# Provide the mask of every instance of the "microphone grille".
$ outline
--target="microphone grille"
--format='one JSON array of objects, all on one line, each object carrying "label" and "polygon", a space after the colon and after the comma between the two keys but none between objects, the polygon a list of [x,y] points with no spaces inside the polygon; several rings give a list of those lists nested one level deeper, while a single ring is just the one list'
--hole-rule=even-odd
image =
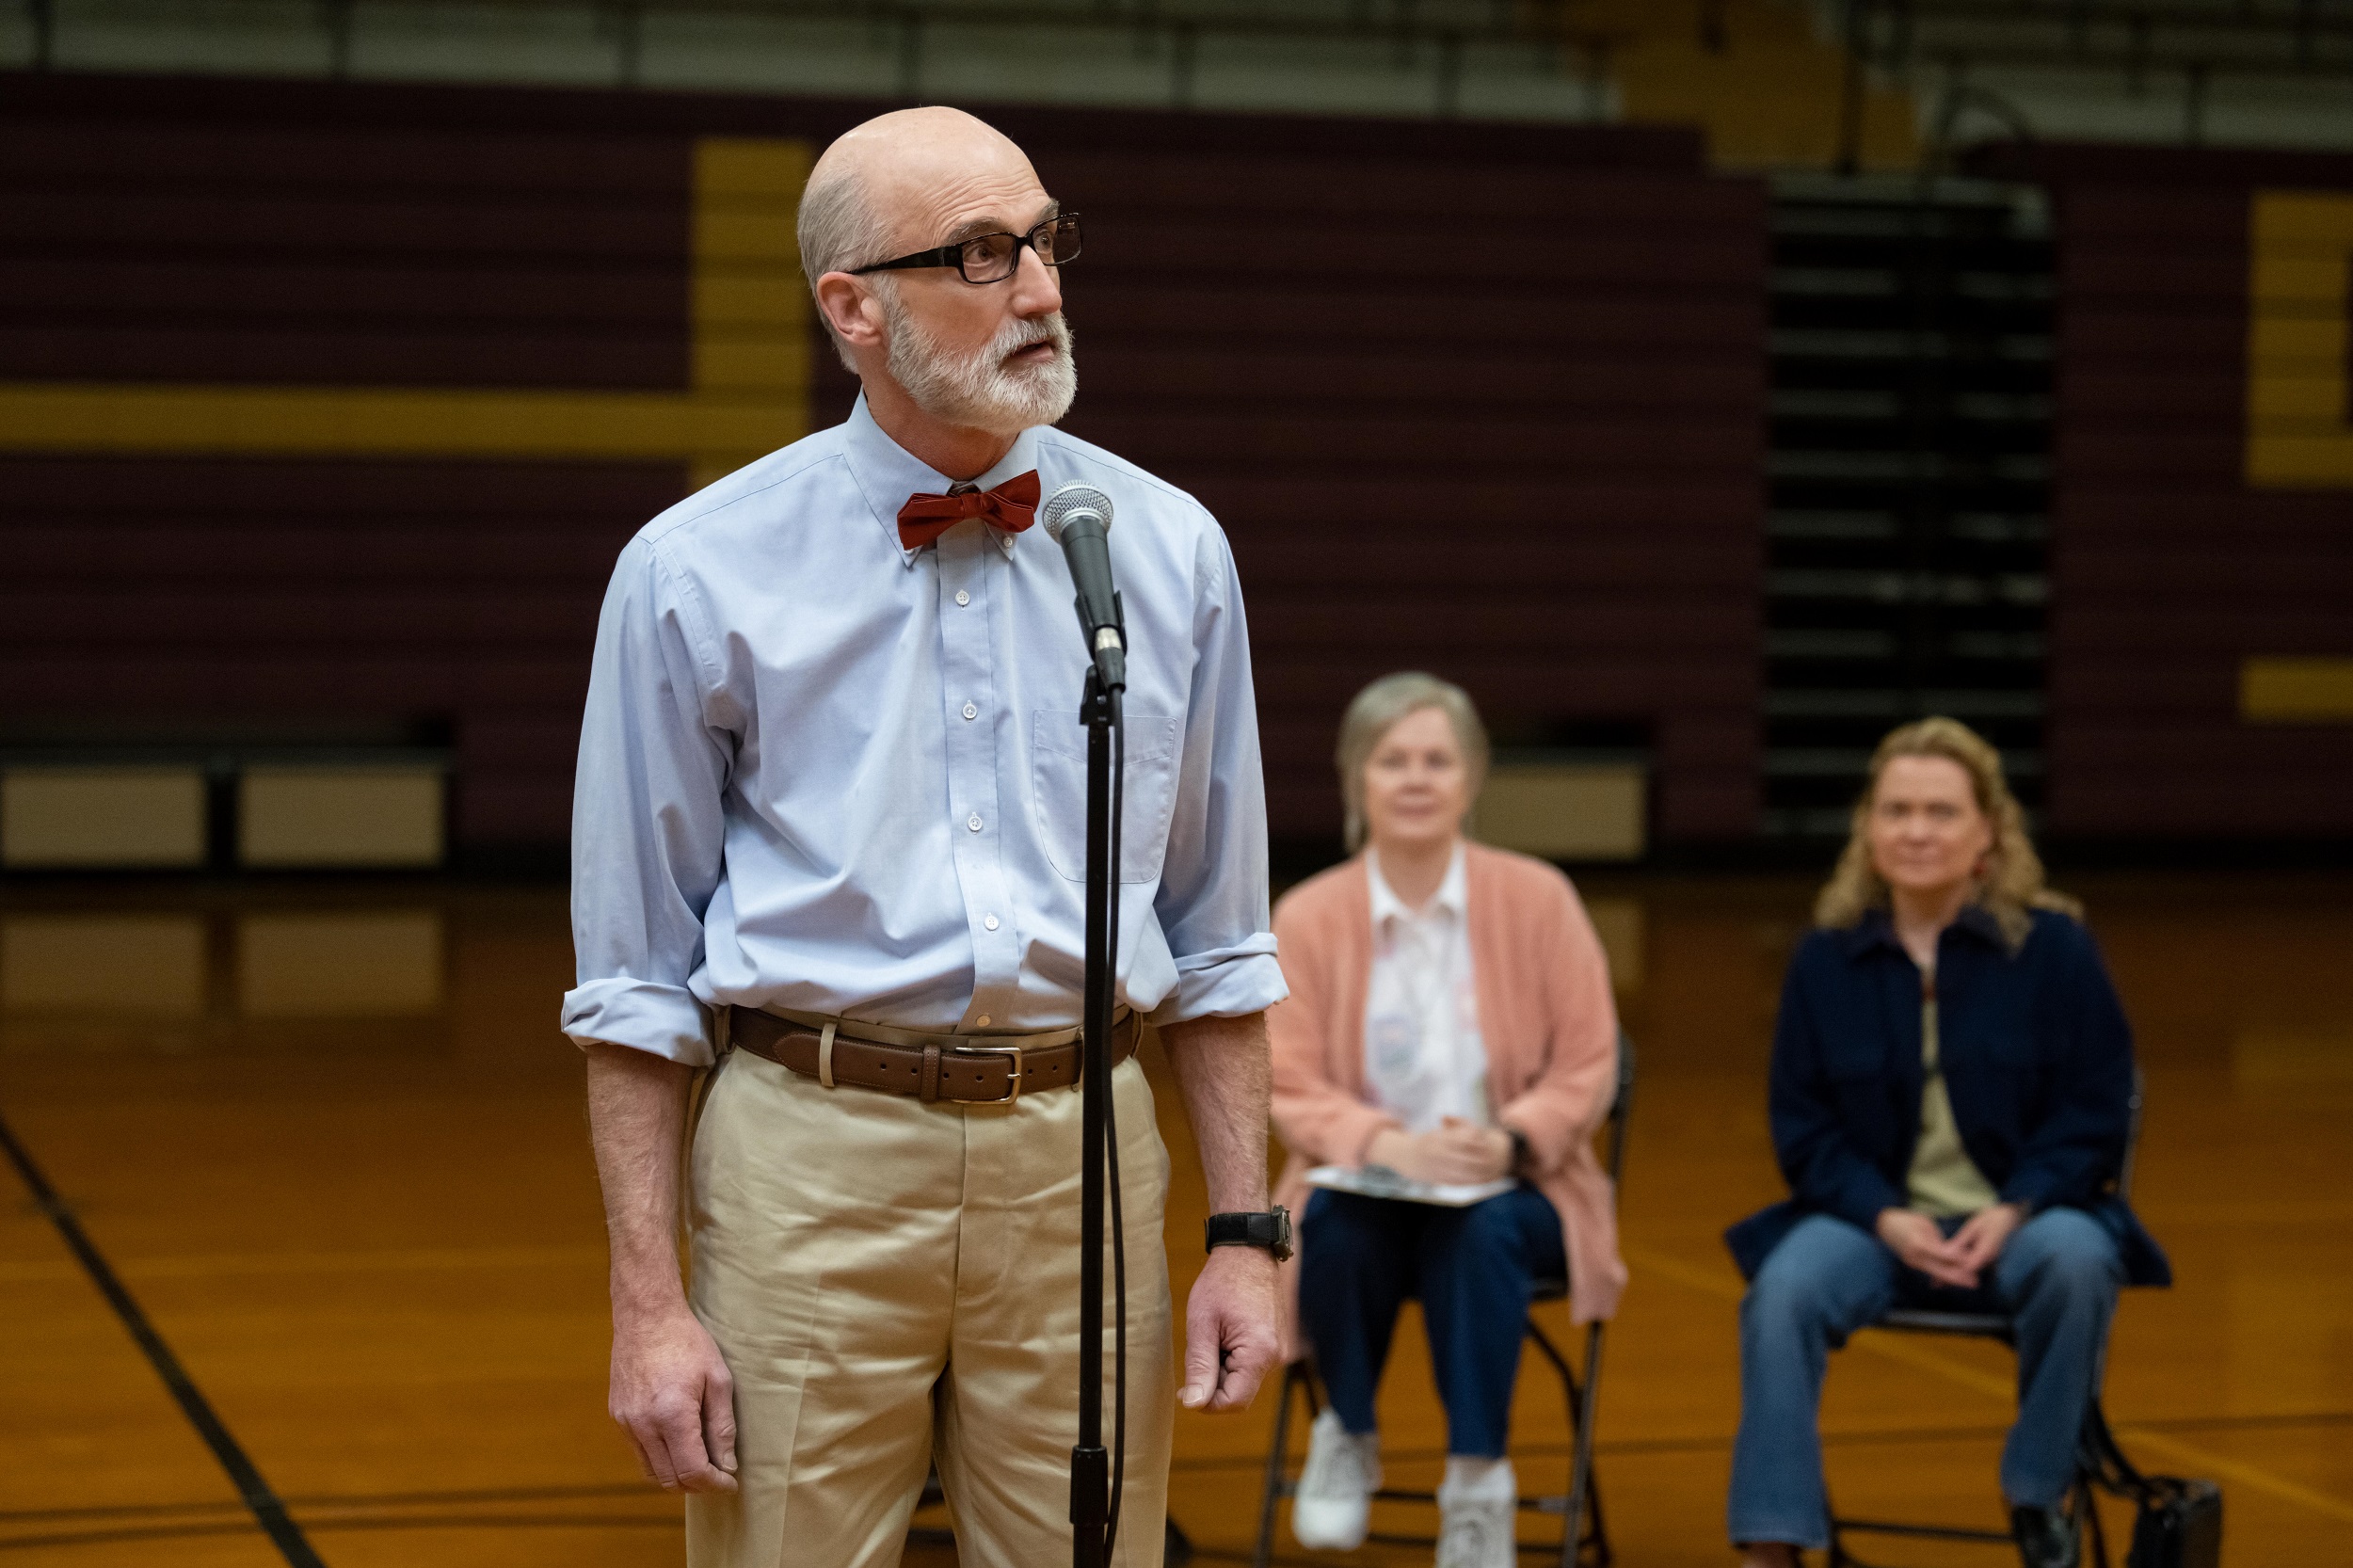
[{"label": "microphone grille", "polygon": [[1112,520],[1112,504],[1103,492],[1089,486],[1073,483],[1061,487],[1045,501],[1039,511],[1039,520],[1049,536],[1059,542],[1066,524],[1081,513],[1097,516],[1107,532]]}]

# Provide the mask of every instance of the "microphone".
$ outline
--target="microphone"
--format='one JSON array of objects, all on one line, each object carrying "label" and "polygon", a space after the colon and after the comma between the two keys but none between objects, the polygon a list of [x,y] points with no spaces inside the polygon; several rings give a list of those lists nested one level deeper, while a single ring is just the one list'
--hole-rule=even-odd
[{"label": "microphone", "polygon": [[1061,545],[1076,589],[1076,611],[1101,685],[1106,692],[1125,691],[1125,647],[1120,602],[1113,586],[1107,536],[1112,520],[1112,504],[1101,491],[1075,482],[1060,488],[1045,501],[1037,515],[1047,533]]}]

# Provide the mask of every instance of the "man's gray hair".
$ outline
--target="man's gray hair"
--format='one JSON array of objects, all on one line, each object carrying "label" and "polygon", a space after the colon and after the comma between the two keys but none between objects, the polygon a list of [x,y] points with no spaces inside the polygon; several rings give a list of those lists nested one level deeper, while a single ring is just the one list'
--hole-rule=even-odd
[{"label": "man's gray hair", "polygon": [[[810,184],[804,192],[798,211],[796,229],[797,245],[813,299],[816,281],[828,272],[848,270],[888,258],[882,254],[890,240],[890,227],[874,208],[864,182],[850,171]],[[817,313],[845,367],[855,373],[857,368],[821,305]],[[893,280],[890,274],[876,274],[868,280],[879,293],[888,293]]]},{"label": "man's gray hair", "polygon": [[1484,780],[1491,754],[1487,732],[1469,696],[1457,685],[1423,672],[1401,672],[1383,677],[1364,688],[1351,702],[1342,720],[1336,757],[1345,808],[1346,846],[1353,853],[1362,847],[1366,837],[1364,776],[1370,758],[1388,730],[1402,719],[1422,709],[1436,708],[1448,717],[1465,764],[1471,799],[1475,800]]}]

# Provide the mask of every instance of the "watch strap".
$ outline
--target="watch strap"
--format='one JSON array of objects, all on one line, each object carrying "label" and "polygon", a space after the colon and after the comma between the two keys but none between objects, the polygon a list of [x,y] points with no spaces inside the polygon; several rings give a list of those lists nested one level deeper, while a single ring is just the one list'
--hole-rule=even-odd
[{"label": "watch strap", "polygon": [[1222,1246],[1252,1246],[1268,1251],[1279,1263],[1291,1256],[1292,1227],[1288,1210],[1278,1205],[1265,1211],[1238,1211],[1210,1214],[1205,1222],[1205,1247],[1211,1252]]}]

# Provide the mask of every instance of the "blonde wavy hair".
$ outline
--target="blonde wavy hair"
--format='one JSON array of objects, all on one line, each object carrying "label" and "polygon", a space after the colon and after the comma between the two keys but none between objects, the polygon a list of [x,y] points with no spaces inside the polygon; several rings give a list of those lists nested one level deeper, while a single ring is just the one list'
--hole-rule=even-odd
[{"label": "blonde wavy hair", "polygon": [[1949,717],[1929,717],[1896,728],[1881,741],[1870,761],[1866,784],[1852,811],[1849,839],[1832,875],[1816,899],[1816,924],[1829,928],[1851,928],[1870,910],[1889,907],[1889,888],[1874,865],[1867,837],[1878,785],[1889,761],[1905,757],[1943,758],[1958,764],[1970,778],[1976,804],[1993,827],[1993,841],[1985,857],[1972,900],[1991,913],[2013,950],[2024,941],[2031,925],[2031,909],[2050,909],[2081,919],[2081,903],[2048,887],[2042,863],[2026,834],[2022,811],[2007,785],[1998,750],[1966,726]]}]

